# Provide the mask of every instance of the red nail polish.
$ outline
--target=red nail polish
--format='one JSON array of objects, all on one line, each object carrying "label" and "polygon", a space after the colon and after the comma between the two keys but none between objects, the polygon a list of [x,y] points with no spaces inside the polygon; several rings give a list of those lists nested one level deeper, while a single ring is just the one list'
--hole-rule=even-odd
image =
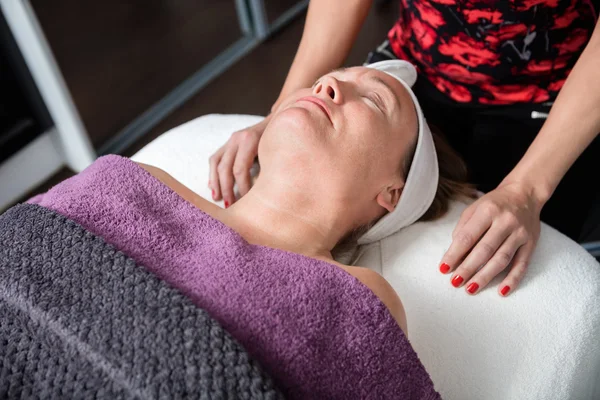
[{"label": "red nail polish", "polygon": [[474,294],[477,290],[479,287],[479,285],[477,283],[473,282],[467,287],[467,291],[472,294]]},{"label": "red nail polish", "polygon": [[214,189],[211,191],[212,193],[213,200],[215,197],[215,193]]},{"label": "red nail polish", "polygon": [[450,270],[450,266],[448,264],[444,263],[442,263],[439,268],[441,273],[445,274]]},{"label": "red nail polish", "polygon": [[510,291],[510,287],[508,286],[504,286],[501,290],[501,294],[504,296]]},{"label": "red nail polish", "polygon": [[228,201],[224,201],[225,208],[228,208],[229,206],[229,202]]},{"label": "red nail polish", "polygon": [[452,280],[451,282],[454,287],[459,287],[462,282],[463,282],[463,278],[459,275],[456,275]]}]

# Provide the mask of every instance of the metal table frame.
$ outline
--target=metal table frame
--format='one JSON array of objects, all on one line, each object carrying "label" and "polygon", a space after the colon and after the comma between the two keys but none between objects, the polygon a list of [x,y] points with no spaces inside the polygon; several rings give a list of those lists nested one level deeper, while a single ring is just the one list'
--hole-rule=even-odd
[{"label": "metal table frame", "polygon": [[105,144],[100,149],[94,149],[70,93],[29,0],[0,0],[0,7],[52,118],[56,129],[52,131],[53,140],[66,165],[76,172],[81,171],[94,161],[98,155],[121,152],[155,126],[168,115],[250,51],[272,33],[288,23],[308,6],[308,0],[300,1],[269,25],[263,0],[234,0],[243,37],[189,77],[118,132]]}]

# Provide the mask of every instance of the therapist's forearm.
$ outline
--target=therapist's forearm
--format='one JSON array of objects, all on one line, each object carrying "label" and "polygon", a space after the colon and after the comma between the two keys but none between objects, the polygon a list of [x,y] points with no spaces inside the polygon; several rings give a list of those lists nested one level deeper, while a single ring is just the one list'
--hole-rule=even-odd
[{"label": "therapist's forearm", "polygon": [[300,88],[309,87],[322,75],[342,65],[348,55],[372,4],[373,0],[310,0],[308,12],[301,41],[296,55],[278,99],[271,110],[275,110],[279,103],[292,92]]},{"label": "therapist's forearm", "polygon": [[590,41],[571,72],[556,100],[545,123],[525,155],[514,169],[502,183],[525,183],[542,205],[549,199],[563,177],[575,161],[600,132],[600,21],[596,26]]}]

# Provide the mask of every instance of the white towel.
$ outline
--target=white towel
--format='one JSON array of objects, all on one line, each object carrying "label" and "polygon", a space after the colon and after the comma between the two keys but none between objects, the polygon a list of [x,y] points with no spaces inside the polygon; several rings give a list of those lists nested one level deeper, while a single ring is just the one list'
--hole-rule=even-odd
[{"label": "white towel", "polygon": [[444,399],[600,399],[600,265],[578,245],[543,223],[540,239],[525,277],[515,291],[504,298],[498,295],[497,288],[505,274],[501,274],[475,296],[466,295],[464,286],[456,290],[450,283],[451,274],[443,275],[438,270],[439,261],[451,242],[451,234],[465,205],[456,203],[442,220],[415,224],[368,248],[356,264],[372,267],[382,274],[400,295],[407,315],[409,338]]},{"label": "white towel", "polygon": [[[464,206],[456,202],[445,217],[435,222],[419,223],[404,229],[393,236],[370,245],[359,260],[359,264],[378,270],[390,282],[401,298],[407,314],[409,338],[431,376],[437,389],[444,399],[526,400],[587,399],[600,399],[600,265],[579,246],[553,229],[543,225],[540,239],[527,274],[519,287],[506,298],[500,298],[496,289],[502,275],[473,297],[451,286],[448,275],[442,275],[438,270],[438,263],[450,243],[452,231]],[[176,128],[158,138],[135,155],[132,159],[162,168],[191,189],[208,199],[208,157],[228,139],[231,133],[260,121],[262,117],[233,115],[207,115]]]}]

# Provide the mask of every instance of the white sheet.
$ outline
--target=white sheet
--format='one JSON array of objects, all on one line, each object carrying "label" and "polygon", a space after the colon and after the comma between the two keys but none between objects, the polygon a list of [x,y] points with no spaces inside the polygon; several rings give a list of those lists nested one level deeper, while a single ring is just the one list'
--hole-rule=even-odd
[{"label": "white sheet", "polygon": [[[468,296],[462,289],[454,289],[449,282],[449,277],[438,272],[437,264],[450,242],[450,235],[464,205],[456,203],[444,218],[432,223],[418,223],[389,238],[369,246],[359,260],[359,264],[377,270],[391,283],[402,299],[408,318],[409,338],[444,399],[503,399],[600,399],[600,265],[575,243],[547,226],[543,226],[540,240],[526,276],[518,289],[507,298],[500,298],[496,292],[500,277],[476,296]],[[208,115],[182,125],[159,137],[135,155],[132,159],[162,168],[196,192],[209,199],[208,180],[208,158],[234,131],[258,122],[262,117],[234,115]]]}]

